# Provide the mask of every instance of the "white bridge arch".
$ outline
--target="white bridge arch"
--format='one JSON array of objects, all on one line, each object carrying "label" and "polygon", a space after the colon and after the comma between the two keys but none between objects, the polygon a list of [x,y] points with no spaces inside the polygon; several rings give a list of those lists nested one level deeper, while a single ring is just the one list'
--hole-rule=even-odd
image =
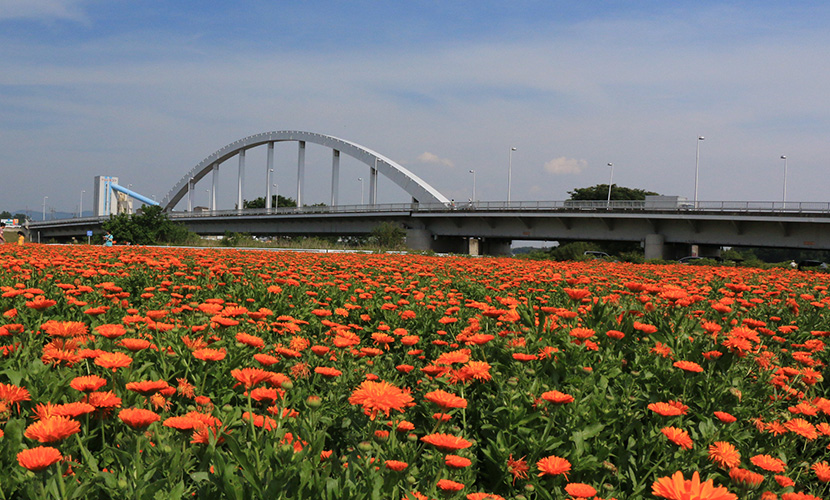
[{"label": "white bridge arch", "polygon": [[186,174],[168,193],[160,204],[164,210],[171,211],[187,194],[188,198],[188,211],[192,210],[194,191],[194,184],[209,174],[213,173],[213,181],[210,193],[210,210],[216,210],[216,188],[219,165],[235,156],[239,156],[238,171],[237,207],[241,209],[245,166],[245,152],[249,149],[267,144],[268,150],[267,155],[266,208],[271,208],[270,177],[273,166],[274,142],[298,141],[297,205],[302,206],[305,163],[305,142],[321,145],[332,149],[332,184],[331,205],[338,205],[339,175],[339,159],[342,152],[370,166],[369,183],[369,205],[375,204],[377,197],[377,174],[381,173],[413,197],[414,202],[437,203],[450,203],[447,198],[426,182],[396,162],[372,150],[352,142],[322,134],[300,131],[277,131],[257,134],[236,141],[220,149],[203,160]]}]

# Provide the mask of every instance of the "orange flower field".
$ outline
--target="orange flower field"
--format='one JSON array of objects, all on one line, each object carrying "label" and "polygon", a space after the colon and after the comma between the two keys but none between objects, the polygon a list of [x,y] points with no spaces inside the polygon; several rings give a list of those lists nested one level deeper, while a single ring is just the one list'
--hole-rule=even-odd
[{"label": "orange flower field", "polygon": [[590,262],[543,262],[512,259],[123,247],[4,245],[0,249],[0,498],[92,498],[551,499],[827,499],[830,488],[830,388],[824,376],[830,332],[830,274],[789,270]]}]

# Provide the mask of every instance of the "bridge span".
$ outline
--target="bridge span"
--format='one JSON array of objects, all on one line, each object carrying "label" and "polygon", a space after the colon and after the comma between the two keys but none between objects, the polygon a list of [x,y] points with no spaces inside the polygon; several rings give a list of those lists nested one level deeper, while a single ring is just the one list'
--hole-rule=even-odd
[{"label": "bridge span", "polygon": [[[778,202],[698,202],[697,207],[644,208],[641,202],[621,201],[605,202],[540,201],[536,202],[488,202],[466,203],[455,206],[450,203],[416,203],[324,206],[194,212],[170,212],[169,217],[201,235],[221,235],[228,231],[264,236],[367,235],[383,221],[398,224],[407,231],[407,245],[412,249],[462,253],[508,254],[512,240],[547,240],[624,241],[639,242],[644,246],[646,258],[674,258],[690,254],[690,245],[698,245],[701,255],[714,255],[721,246],[750,246],[826,250],[830,249],[830,203]],[[88,230],[99,231],[106,217],[31,222],[29,230],[44,240],[62,240],[85,237]]]}]

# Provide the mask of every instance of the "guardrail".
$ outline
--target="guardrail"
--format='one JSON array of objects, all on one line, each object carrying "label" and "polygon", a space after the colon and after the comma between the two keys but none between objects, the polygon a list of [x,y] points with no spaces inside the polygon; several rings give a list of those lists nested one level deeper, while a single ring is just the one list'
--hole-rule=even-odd
[{"label": "guardrail", "polygon": [[[219,217],[286,215],[396,213],[403,215],[415,213],[460,213],[472,211],[479,212],[570,212],[593,211],[629,212],[629,211],[690,214],[711,213],[743,213],[779,215],[818,215],[830,216],[830,202],[779,202],[743,201],[717,201],[681,202],[675,205],[662,202],[649,203],[637,200],[614,200],[609,203],[605,201],[567,201],[485,201],[454,203],[401,203],[391,204],[285,207],[266,209],[257,209],[175,212],[167,212],[170,219],[185,219]],[[62,225],[79,225],[102,222],[109,217],[86,217],[29,222],[30,227]]]}]

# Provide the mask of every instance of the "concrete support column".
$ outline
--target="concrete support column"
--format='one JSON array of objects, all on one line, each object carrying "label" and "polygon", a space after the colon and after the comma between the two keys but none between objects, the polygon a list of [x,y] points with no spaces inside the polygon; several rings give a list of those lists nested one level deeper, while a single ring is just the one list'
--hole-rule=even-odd
[{"label": "concrete support column", "polygon": [[238,181],[237,204],[237,210],[243,210],[243,190],[244,180],[245,158],[245,150],[241,150],[239,153],[238,174]]},{"label": "concrete support column", "polygon": [[468,238],[468,254],[472,256],[477,256],[481,254],[480,250],[481,242],[478,238]]},{"label": "concrete support column", "polygon": [[267,154],[266,177],[266,183],[265,206],[266,209],[272,209],[271,180],[271,173],[273,169],[274,155],[274,142],[269,142],[267,146]]},{"label": "concrete support column", "polygon": [[188,189],[187,212],[191,212],[193,208],[194,194],[195,190],[194,189],[194,179],[190,178],[188,182]]},{"label": "concrete support column", "polygon": [[218,177],[219,165],[214,163],[212,170],[212,182],[211,189],[210,208],[211,212],[216,210],[216,193],[218,182]]},{"label": "concrete support column", "polygon": [[377,165],[378,161],[376,157],[373,166],[370,166],[370,172],[369,195],[369,205],[376,205],[377,187]]},{"label": "concrete support column", "polygon": [[306,145],[305,141],[298,141],[299,145],[298,150],[298,164],[297,187],[297,207],[303,207],[302,197],[304,180],[305,164],[305,155]]},{"label": "concrete support column", "polygon": [[426,251],[433,250],[433,244],[434,240],[432,232],[426,229],[417,229],[411,228],[406,230],[406,238],[405,243],[408,248],[415,250]]},{"label": "concrete support column", "polygon": [[654,259],[665,259],[665,239],[663,235],[657,234],[649,234],[645,236],[644,253],[645,260]]},{"label": "concrete support column", "polygon": [[339,182],[340,156],[340,151],[333,149],[332,152],[332,178],[331,183],[331,206],[338,206]]}]

